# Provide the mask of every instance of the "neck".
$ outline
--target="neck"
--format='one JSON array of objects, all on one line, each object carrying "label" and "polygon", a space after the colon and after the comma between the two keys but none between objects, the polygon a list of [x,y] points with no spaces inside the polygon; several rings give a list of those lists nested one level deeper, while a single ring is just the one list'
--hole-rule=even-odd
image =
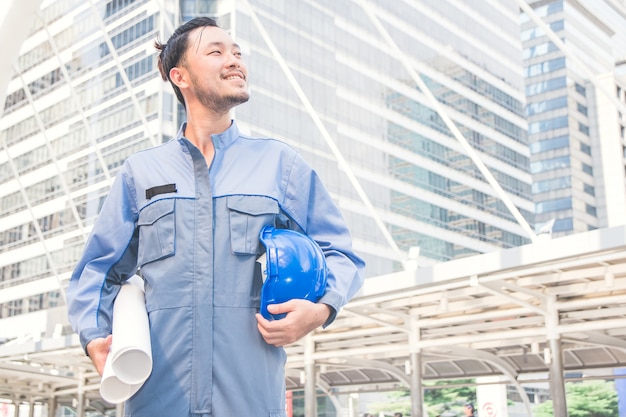
[{"label": "neck", "polygon": [[211,135],[216,134],[220,134],[229,128],[231,124],[231,120],[229,112],[219,115],[209,112],[199,112],[187,111],[187,125],[184,133],[185,137],[201,151],[210,166],[214,153],[214,148]]}]

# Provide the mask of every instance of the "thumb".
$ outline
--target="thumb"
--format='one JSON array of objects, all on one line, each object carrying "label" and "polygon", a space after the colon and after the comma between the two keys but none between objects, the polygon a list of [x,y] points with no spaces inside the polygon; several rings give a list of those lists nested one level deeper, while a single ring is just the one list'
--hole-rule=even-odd
[{"label": "thumb", "polygon": [[108,335],[105,339],[105,342],[104,342],[107,349],[111,349],[110,348],[112,344],[112,335]]},{"label": "thumb", "polygon": [[267,306],[268,311],[272,314],[278,314],[287,313],[291,311],[293,311],[292,301],[291,300],[286,302],[278,304],[271,304]]}]

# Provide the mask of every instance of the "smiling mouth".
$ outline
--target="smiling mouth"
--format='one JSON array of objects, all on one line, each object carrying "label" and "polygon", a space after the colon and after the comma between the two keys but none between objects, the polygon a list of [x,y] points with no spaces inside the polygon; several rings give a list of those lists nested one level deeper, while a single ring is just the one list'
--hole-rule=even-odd
[{"label": "smiling mouth", "polygon": [[244,80],[245,82],[245,78],[243,75],[239,74],[233,74],[224,77],[225,80]]}]

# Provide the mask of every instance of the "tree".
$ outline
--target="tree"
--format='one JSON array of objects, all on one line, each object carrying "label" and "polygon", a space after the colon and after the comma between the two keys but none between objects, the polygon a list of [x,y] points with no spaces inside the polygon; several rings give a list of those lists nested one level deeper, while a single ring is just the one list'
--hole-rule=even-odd
[{"label": "tree", "polygon": [[[435,416],[448,411],[449,415],[462,415],[460,411],[464,402],[476,402],[476,389],[472,385],[476,382],[471,379],[466,379],[462,380],[440,381],[425,387],[424,398],[424,402],[428,410],[429,416]],[[410,390],[406,388],[396,391],[390,392],[386,401],[379,403],[370,404],[370,410],[377,416],[380,412],[390,415],[394,412],[401,412],[404,416],[411,417],[411,409]],[[452,385],[450,388],[439,388],[439,386]],[[438,388],[428,388],[436,385]]]},{"label": "tree", "polygon": [[[568,413],[570,417],[612,417],[618,415],[618,405],[617,396],[613,382],[601,381],[585,381],[575,383],[571,382],[565,384]],[[534,411],[537,417],[553,417],[553,402],[549,400],[535,407]]]},{"label": "tree", "polygon": [[396,391],[388,393],[387,400],[383,402],[370,404],[370,411],[377,417],[381,412],[387,415],[393,415],[393,413],[399,412],[403,414],[403,416],[410,417],[411,415],[411,405],[410,392],[407,388],[402,390]]},{"label": "tree", "polygon": [[[433,404],[462,403],[470,402],[474,403],[476,400],[476,388],[472,385],[476,382],[472,379],[464,379],[462,380],[438,381],[434,384],[426,385],[425,388],[424,399],[427,404]],[[439,388],[446,385],[453,385],[453,387],[447,388]],[[434,386],[438,388],[430,388],[429,386]]]}]

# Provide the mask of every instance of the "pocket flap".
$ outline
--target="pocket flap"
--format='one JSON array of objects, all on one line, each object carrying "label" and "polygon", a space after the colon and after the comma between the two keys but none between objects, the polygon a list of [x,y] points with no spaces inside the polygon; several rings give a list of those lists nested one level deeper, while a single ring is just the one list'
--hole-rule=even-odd
[{"label": "pocket flap", "polygon": [[175,204],[175,199],[163,199],[154,202],[143,209],[139,214],[138,224],[139,226],[146,225],[150,225],[159,219],[166,215],[173,213]]},{"label": "pocket flap", "polygon": [[277,201],[268,197],[262,196],[239,195],[237,196],[232,196],[228,197],[227,204],[228,208],[231,210],[251,215],[272,214],[279,214],[279,209]]}]

